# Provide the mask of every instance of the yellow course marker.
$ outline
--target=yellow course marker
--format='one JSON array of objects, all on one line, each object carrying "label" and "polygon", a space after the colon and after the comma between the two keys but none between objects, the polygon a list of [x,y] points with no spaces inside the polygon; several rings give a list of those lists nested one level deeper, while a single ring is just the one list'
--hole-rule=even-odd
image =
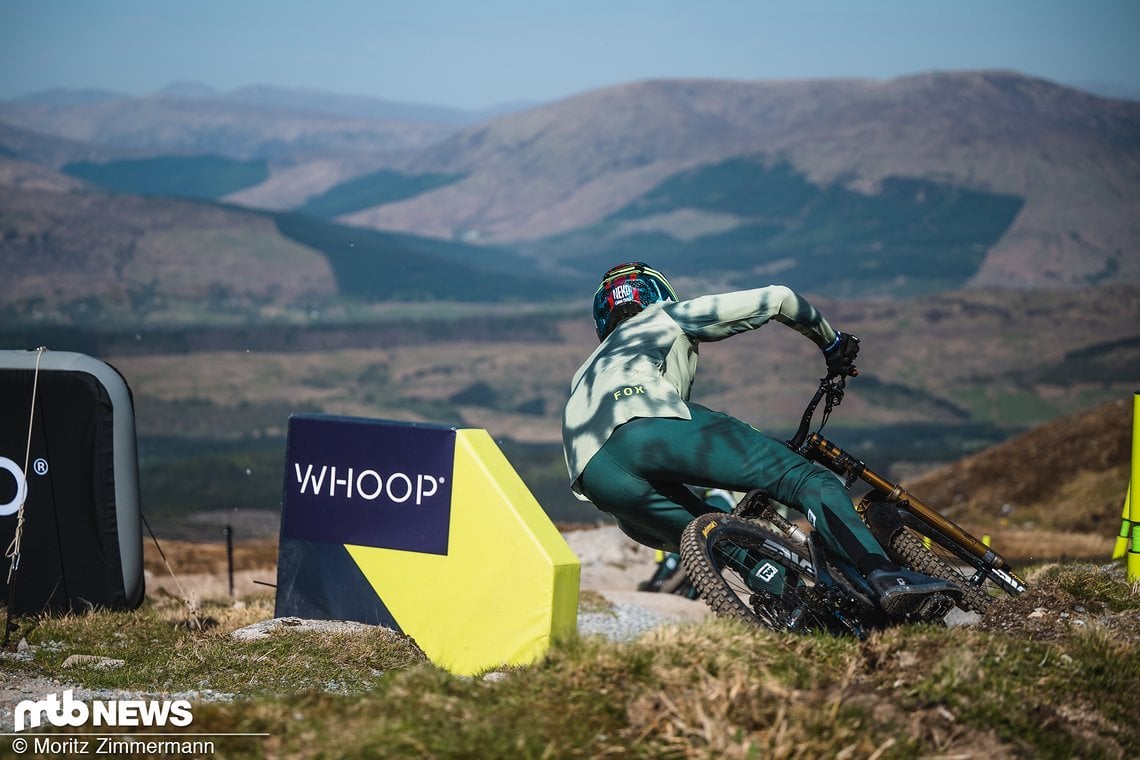
[{"label": "yellow course marker", "polygon": [[1128,518],[1131,530],[1131,540],[1127,554],[1127,577],[1130,582],[1140,582],[1140,508],[1137,504],[1140,498],[1131,498],[1131,494],[1140,494],[1140,392],[1135,392],[1134,396],[1131,455],[1131,473],[1129,489],[1130,497],[1128,501]]}]

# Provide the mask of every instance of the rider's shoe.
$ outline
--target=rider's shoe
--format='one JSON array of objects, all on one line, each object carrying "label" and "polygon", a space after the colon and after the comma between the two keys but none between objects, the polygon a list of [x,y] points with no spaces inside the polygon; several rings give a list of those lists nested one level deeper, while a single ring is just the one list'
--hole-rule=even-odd
[{"label": "rider's shoe", "polygon": [[673,553],[662,553],[661,557],[656,566],[654,574],[650,579],[640,582],[636,590],[643,591],[658,592],[667,580],[680,570],[680,555]]},{"label": "rider's shoe", "polygon": [[901,568],[884,568],[873,571],[867,576],[867,580],[878,596],[879,605],[888,615],[895,616],[907,615],[919,609],[935,595],[944,595],[955,601],[961,597],[961,591],[951,582]]}]

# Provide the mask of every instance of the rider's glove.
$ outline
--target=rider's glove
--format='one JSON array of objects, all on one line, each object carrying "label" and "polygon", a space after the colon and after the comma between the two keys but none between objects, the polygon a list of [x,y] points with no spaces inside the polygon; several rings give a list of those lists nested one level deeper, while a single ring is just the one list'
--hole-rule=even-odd
[{"label": "rider's glove", "polygon": [[855,335],[837,332],[835,341],[823,350],[829,376],[853,376],[857,374],[854,362],[859,350],[859,340]]}]

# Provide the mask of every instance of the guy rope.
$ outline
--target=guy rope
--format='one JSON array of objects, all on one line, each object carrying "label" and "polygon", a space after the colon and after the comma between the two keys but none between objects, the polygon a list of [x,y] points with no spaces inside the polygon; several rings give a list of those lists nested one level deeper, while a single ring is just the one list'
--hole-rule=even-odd
[{"label": "guy rope", "polygon": [[[24,511],[27,494],[26,484],[17,495],[19,501],[15,531],[11,542],[4,555],[10,560],[7,579],[9,590],[4,636],[2,646],[6,647],[9,642],[9,636],[12,629],[12,613],[15,590],[15,574],[18,569],[21,555],[21,542],[25,520]],[[40,369],[40,360],[47,349],[42,346],[36,349],[36,360],[34,372],[25,456],[22,473],[28,472],[37,398]]]}]

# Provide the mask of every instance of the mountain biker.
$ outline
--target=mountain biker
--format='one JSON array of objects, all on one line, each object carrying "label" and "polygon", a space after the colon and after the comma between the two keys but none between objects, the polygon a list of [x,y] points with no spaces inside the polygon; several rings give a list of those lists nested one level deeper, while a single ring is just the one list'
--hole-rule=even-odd
[{"label": "mountain biker", "polygon": [[835,330],[809,302],[785,286],[778,285],[679,300],[665,276],[642,262],[629,262],[607,270],[594,296],[593,315],[600,344],[575,373],[563,419],[564,451],[573,493],[613,516],[629,538],[654,548],[677,552],[682,531],[694,517],[719,509],[698,497],[687,485],[744,492],[760,488],[777,501],[801,512],[831,549],[848,558],[878,595],[880,606],[889,614],[907,614],[934,593],[958,594],[953,584],[899,567],[891,561],[852,507],[848,492],[833,474],[740,420],[689,401],[701,342],[717,341],[775,320],[799,332],[821,348],[829,375],[854,375],[859,339]]}]

